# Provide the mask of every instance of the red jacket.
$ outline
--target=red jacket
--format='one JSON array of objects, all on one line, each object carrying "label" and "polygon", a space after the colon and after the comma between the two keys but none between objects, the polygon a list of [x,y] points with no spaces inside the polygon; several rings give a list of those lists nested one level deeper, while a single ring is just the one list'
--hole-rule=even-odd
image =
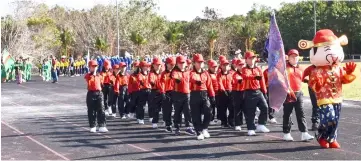
[{"label": "red jacket", "polygon": [[166,70],[162,72],[160,79],[160,92],[163,93],[170,91],[172,91],[174,88],[174,83],[171,78],[170,76],[171,72],[170,71],[166,71]]},{"label": "red jacket", "polygon": [[[172,71],[171,76],[174,86],[174,91],[186,94],[189,94],[190,92],[190,87],[189,83],[190,79],[190,72],[186,70],[186,71],[183,72],[177,69],[176,69]],[[180,80],[180,83],[178,83],[177,84],[176,79]]]},{"label": "red jacket", "polygon": [[310,76],[311,72],[315,69],[316,69],[316,66],[312,65],[308,66],[305,70],[304,68],[302,79],[302,81],[306,79],[305,78]]},{"label": "red jacket", "polygon": [[268,68],[264,70],[263,75],[263,76],[265,80],[265,84],[268,89],[269,84],[268,83]]},{"label": "red jacket", "polygon": [[223,74],[222,70],[221,72],[217,74],[217,79],[219,86],[219,90],[222,91],[230,91],[232,90],[232,86],[233,74],[235,72],[228,72],[227,74]]},{"label": "red jacket", "polygon": [[158,74],[154,72],[150,72],[148,77],[150,85],[151,85],[152,89],[156,89],[161,90],[161,85],[160,81],[161,79],[161,75],[160,73]]},{"label": "red jacket", "polygon": [[128,87],[128,93],[130,94],[136,91],[139,91],[139,87],[137,85],[137,79],[135,74],[133,74],[129,76]]},{"label": "red jacket", "polygon": [[148,78],[148,74],[143,74],[142,72],[138,72],[140,73],[136,74],[136,79],[137,89],[151,89],[151,85]]},{"label": "red jacket", "polygon": [[129,76],[128,74],[123,75],[117,74],[115,78],[114,89],[114,91],[115,93],[119,93],[119,88],[123,86],[128,86]]},{"label": "red jacket", "polygon": [[[212,84],[212,80],[210,76],[207,72],[203,71],[202,73],[197,73],[197,72],[193,70],[194,71],[190,72],[190,90],[193,91],[207,91],[210,98],[215,96],[215,93]],[[199,81],[202,83],[200,85],[196,83]]]},{"label": "red jacket", "polygon": [[[233,73],[232,89],[234,91],[241,91],[245,90],[242,88],[245,86],[241,85],[244,83],[241,72],[236,71],[236,72]],[[241,82],[241,83],[239,82],[240,80]]]},{"label": "red jacket", "polygon": [[111,84],[111,82],[113,78],[112,79],[113,73],[109,71],[107,72],[101,72],[100,75],[102,75],[103,79],[103,84]]},{"label": "red jacket", "polygon": [[212,81],[212,84],[214,92],[217,93],[219,89],[219,87],[217,79],[217,74],[215,73],[211,73],[209,70],[208,72]]},{"label": "red jacket", "polygon": [[86,80],[87,86],[88,91],[101,91],[102,77],[100,74],[94,75],[89,73],[85,75],[84,78]]},{"label": "red jacket", "polygon": [[[245,90],[256,90],[260,89],[263,93],[267,93],[267,88],[266,90],[265,82],[261,68],[257,67],[254,68],[244,67],[242,69],[242,77],[244,82],[242,88]],[[262,77],[261,80],[258,80],[254,77],[256,76],[260,76]]]},{"label": "red jacket", "polygon": [[294,66],[293,66],[288,63],[286,67],[289,83],[291,89],[295,92],[301,91],[302,86],[303,74],[303,69],[298,66],[300,65]]}]

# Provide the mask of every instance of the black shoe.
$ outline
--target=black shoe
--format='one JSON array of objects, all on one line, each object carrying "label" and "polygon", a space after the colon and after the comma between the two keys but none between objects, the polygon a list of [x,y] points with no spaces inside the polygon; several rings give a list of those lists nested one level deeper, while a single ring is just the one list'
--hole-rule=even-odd
[{"label": "black shoe", "polygon": [[317,131],[318,129],[318,125],[319,127],[318,123],[313,123],[312,126],[311,131]]},{"label": "black shoe", "polygon": [[188,127],[185,132],[189,135],[193,135],[192,136],[196,134],[196,133],[192,127]]},{"label": "black shoe", "polygon": [[168,132],[172,133],[173,131],[172,127],[170,126],[166,126],[166,132]]},{"label": "black shoe", "polygon": [[175,130],[175,135],[178,135],[176,136],[181,135],[180,129],[179,128]]}]

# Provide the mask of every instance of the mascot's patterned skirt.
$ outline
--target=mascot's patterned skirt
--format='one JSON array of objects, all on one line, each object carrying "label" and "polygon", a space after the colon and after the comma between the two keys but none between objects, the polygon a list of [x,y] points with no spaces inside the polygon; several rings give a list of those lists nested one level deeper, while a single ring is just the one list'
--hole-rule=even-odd
[{"label": "mascot's patterned skirt", "polygon": [[337,129],[340,115],[341,109],[341,103],[336,103],[338,104],[333,104],[321,105],[319,108],[320,123],[318,131],[317,139],[321,138],[325,139],[330,143],[334,142],[336,140],[337,136]]}]

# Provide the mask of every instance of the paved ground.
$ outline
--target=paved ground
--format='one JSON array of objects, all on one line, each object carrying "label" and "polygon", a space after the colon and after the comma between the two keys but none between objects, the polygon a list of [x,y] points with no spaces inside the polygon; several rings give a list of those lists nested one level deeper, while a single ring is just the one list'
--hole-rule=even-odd
[{"label": "paved ground", "polygon": [[[164,159],[215,159],[219,160],[232,159],[236,160],[251,159],[263,160],[308,159],[318,160],[349,159],[361,159],[361,102],[345,102],[342,111],[342,117],[339,130],[339,141],[343,148],[339,150],[329,149],[320,149],[316,141],[306,142],[281,142],[282,133],[281,124],[270,125],[271,133],[250,137],[246,136],[246,131],[238,132],[231,130],[220,129],[218,125],[210,127],[211,138],[203,141],[197,141],[194,136],[174,136],[159,129],[152,129],[149,122],[144,125],[137,125],[135,120],[108,120],[108,128],[110,132],[106,134],[89,133],[86,113],[85,98],[86,89],[82,77],[69,78],[61,76],[59,85],[40,81],[39,77],[34,77],[35,81],[29,82],[19,85],[12,83],[3,83],[1,90],[2,121],[1,128],[1,159],[7,160],[14,159],[29,160],[33,159],[46,160],[72,160],[78,159],[95,160],[99,159],[104,160],[116,159],[120,160],[135,159],[153,160]],[[311,112],[309,99],[305,103],[308,120]],[[293,137],[297,140],[301,139],[295,123]],[[277,114],[279,123],[281,120],[282,112]]]}]

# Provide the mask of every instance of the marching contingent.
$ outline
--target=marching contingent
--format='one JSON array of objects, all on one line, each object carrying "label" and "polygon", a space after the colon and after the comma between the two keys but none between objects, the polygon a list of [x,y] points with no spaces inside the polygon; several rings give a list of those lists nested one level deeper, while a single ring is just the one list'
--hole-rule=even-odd
[{"label": "marching contingent", "polygon": [[[205,61],[201,54],[194,54],[191,60],[182,55],[167,57],[164,62],[160,57],[154,57],[150,63],[146,61],[136,61],[131,64],[131,72],[127,74],[127,64],[123,62],[116,64],[105,58],[104,62],[93,60],[88,61],[89,73],[84,76],[88,86],[87,101],[90,132],[97,132],[96,125],[100,126],[98,132],[107,132],[106,123],[106,117],[117,117],[117,110],[120,119],[135,118],[139,124],[145,124],[144,118],[146,106],[148,110],[149,121],[153,128],[158,128],[159,118],[161,111],[166,131],[177,135],[181,135],[181,124],[184,124],[186,134],[193,135],[199,140],[211,137],[208,128],[210,124],[216,124],[219,120],[222,128],[231,128],[240,132],[245,119],[249,136],[254,136],[257,132],[264,133],[271,132],[266,126],[267,122],[272,123],[278,123],[273,115],[275,111],[268,106],[267,77],[267,68],[264,72],[257,64],[257,58],[253,52],[247,51],[244,55],[244,59],[235,58],[230,61],[224,56],[220,56],[218,61],[212,60]],[[302,141],[312,140],[314,137],[308,134],[302,99],[301,84],[304,80],[303,75],[303,70],[298,67],[299,52],[294,49],[288,52],[287,69],[293,69],[289,76],[292,92],[287,98],[284,106],[289,106],[284,114],[283,128],[284,140],[289,141],[294,140],[290,134],[292,122],[290,118],[293,108],[295,108]],[[259,110],[259,117],[255,116]],[[258,120],[258,126],[254,123]]]}]

